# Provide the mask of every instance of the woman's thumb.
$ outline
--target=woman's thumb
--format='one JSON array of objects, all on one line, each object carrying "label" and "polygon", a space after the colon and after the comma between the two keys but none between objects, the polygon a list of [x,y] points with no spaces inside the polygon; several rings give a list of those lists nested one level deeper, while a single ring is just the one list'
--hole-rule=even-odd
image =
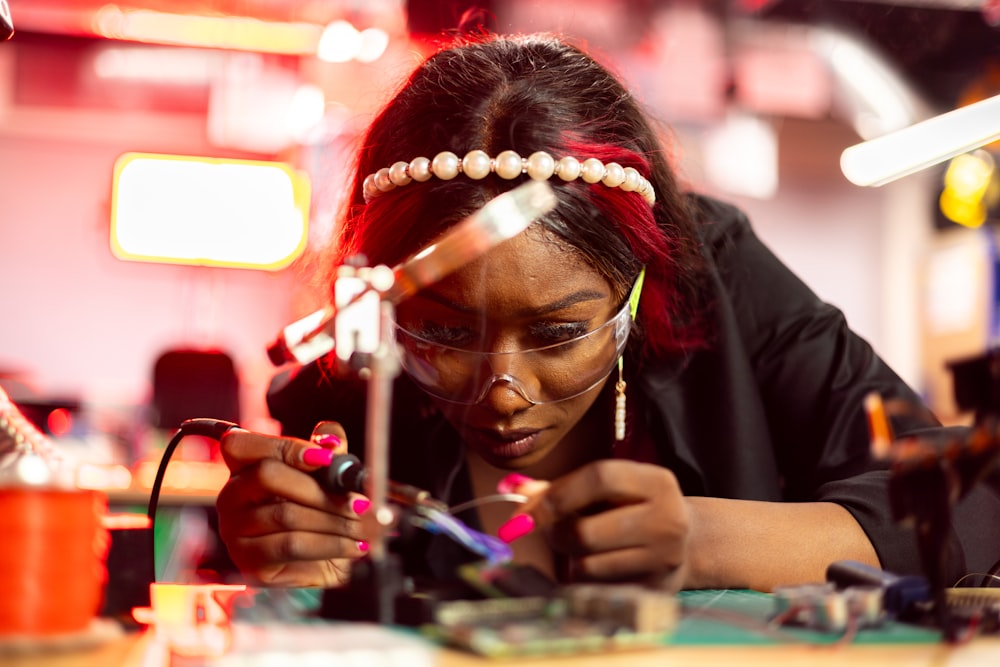
[{"label": "woman's thumb", "polygon": [[346,453],[348,449],[347,439],[346,434],[343,428],[339,423],[331,421],[324,421],[318,423],[314,428],[309,441],[324,448],[331,450],[337,454]]}]

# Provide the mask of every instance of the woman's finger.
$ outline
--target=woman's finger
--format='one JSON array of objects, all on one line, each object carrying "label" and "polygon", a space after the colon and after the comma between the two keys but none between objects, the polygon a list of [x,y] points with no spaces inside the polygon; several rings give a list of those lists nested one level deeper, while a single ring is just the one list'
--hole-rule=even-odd
[{"label": "woman's finger", "polygon": [[365,537],[362,523],[358,517],[349,517],[327,512],[285,501],[276,501],[246,509],[227,523],[227,534],[238,535],[245,538],[262,536],[273,533],[298,531],[342,537],[357,541],[363,541]]},{"label": "woman's finger", "polygon": [[237,538],[244,561],[254,565],[269,564],[300,561],[316,561],[340,558],[361,558],[367,551],[364,541],[304,531],[286,531],[251,537],[243,536]]},{"label": "woman's finger", "polygon": [[348,452],[348,445],[346,433],[343,428],[338,422],[328,421],[324,421],[318,423],[314,429],[309,442],[330,450],[335,454],[342,454]]},{"label": "woman's finger", "polygon": [[641,505],[631,505],[611,509],[588,516],[574,515],[563,517],[546,527],[553,543],[559,545],[560,552],[570,555],[578,555],[641,546],[649,540],[641,525],[645,512]]},{"label": "woman's finger", "polygon": [[352,561],[364,555],[368,546],[363,542],[300,531],[291,531],[256,537],[236,538],[233,560],[243,573],[270,585],[330,586],[342,583]]},{"label": "woman's finger", "polygon": [[350,516],[351,512],[350,507],[357,495],[332,495],[325,492],[316,479],[304,472],[290,467],[272,459],[265,459],[242,469],[239,473],[232,475],[229,482],[220,492],[220,500],[224,495],[237,499],[233,504],[251,506],[265,503],[277,498],[327,512]]},{"label": "woman's finger", "polygon": [[586,465],[554,481],[545,495],[551,510],[557,518],[586,512],[594,507],[624,505],[642,502],[652,497],[664,495],[681,498],[680,488],[675,476],[667,469],[660,466],[619,459],[608,459]]},{"label": "woman's finger", "polygon": [[269,566],[247,575],[266,586],[293,587],[336,588],[349,581],[351,565],[354,559],[336,559],[323,561],[303,562],[298,561]]},{"label": "woman's finger", "polygon": [[631,548],[586,555],[570,560],[571,579],[579,581],[640,581],[649,586],[674,592],[680,589],[683,582],[684,566],[680,564],[666,568],[660,567],[649,551],[641,548]]},{"label": "woman's finger", "polygon": [[501,484],[510,491],[527,495],[528,499],[511,522],[503,527],[513,540],[529,529],[547,529],[568,518],[574,519],[582,515],[602,512],[613,507],[641,503],[657,495],[682,503],[682,496],[676,479],[670,471],[657,466],[624,460],[603,460],[586,465],[550,483],[532,479],[516,474],[504,479]]},{"label": "woman's finger", "polygon": [[232,473],[237,473],[245,467],[263,459],[274,459],[294,468],[307,471],[314,470],[328,462],[329,457],[316,456],[317,450],[334,454],[347,452],[347,438],[342,426],[335,422],[320,422],[314,431],[310,442],[293,438],[265,435],[239,429],[234,429],[226,433],[220,441],[220,450],[227,465]]},{"label": "woman's finger", "polygon": [[220,441],[220,450],[226,464],[232,473],[238,473],[245,467],[264,459],[270,459],[282,462],[289,466],[302,469],[310,469],[316,467],[307,465],[303,459],[304,451],[316,446],[298,439],[259,434],[234,428],[225,434]]}]

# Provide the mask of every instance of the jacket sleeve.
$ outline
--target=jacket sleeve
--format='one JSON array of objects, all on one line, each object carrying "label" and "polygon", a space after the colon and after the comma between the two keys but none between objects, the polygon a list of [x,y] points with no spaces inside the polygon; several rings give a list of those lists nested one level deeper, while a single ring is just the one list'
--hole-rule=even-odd
[{"label": "jacket sleeve", "polygon": [[[942,428],[913,389],[905,384],[849,325],[840,309],[822,301],[757,238],[745,216],[734,208],[709,200],[702,202],[708,226],[705,239],[714,258],[756,379],[785,489],[785,497],[794,501],[828,501],[840,504],[850,511],[870,538],[884,568],[901,573],[916,573],[922,568],[913,527],[896,522],[889,493],[890,472],[886,463],[872,459],[867,419],[863,406],[865,397],[872,392],[907,409],[890,415],[895,436],[934,437]],[[1000,496],[995,475],[976,487],[953,511],[954,520],[949,545],[949,577],[952,581],[969,571],[984,571],[1000,558]]]}]

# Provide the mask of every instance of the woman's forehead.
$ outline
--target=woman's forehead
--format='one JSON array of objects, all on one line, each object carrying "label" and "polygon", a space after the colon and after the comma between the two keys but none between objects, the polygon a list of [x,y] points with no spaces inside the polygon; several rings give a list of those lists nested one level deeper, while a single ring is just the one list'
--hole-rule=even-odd
[{"label": "woman's forehead", "polygon": [[518,308],[542,307],[563,301],[572,294],[585,293],[588,301],[611,298],[613,291],[604,277],[593,268],[581,253],[549,233],[534,233],[531,230],[501,244],[443,279],[429,290],[440,300],[476,309],[509,309],[516,303]]},{"label": "woman's forehead", "polygon": [[465,274],[466,279],[475,280],[480,276],[501,281],[519,280],[540,288],[557,277],[560,281],[569,283],[603,281],[600,275],[583,254],[555,235],[536,226],[492,249],[466,267]]}]

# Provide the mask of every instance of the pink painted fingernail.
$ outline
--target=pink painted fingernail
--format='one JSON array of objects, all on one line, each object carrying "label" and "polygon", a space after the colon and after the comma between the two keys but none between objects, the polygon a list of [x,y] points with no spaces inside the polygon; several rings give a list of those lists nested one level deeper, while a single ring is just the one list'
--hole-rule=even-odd
[{"label": "pink painted fingernail", "polygon": [[535,522],[532,516],[528,514],[517,514],[498,528],[497,535],[503,542],[510,543],[519,538],[531,532],[535,527]]},{"label": "pink painted fingernail", "polygon": [[317,447],[304,450],[301,458],[305,464],[313,466],[329,466],[333,460],[334,454],[333,450]]},{"label": "pink painted fingernail", "polygon": [[515,488],[524,483],[532,481],[532,478],[519,473],[511,473],[500,480],[497,485],[497,489],[498,493],[507,494],[512,493]]},{"label": "pink painted fingernail", "polygon": [[314,434],[311,438],[311,442],[325,447],[331,445],[335,447],[339,446],[342,441],[340,437],[335,434],[329,433],[324,434]]},{"label": "pink painted fingernail", "polygon": [[365,541],[359,541],[358,540],[357,545],[358,550],[364,553],[368,551],[369,550],[369,546],[367,542]]},{"label": "pink painted fingernail", "polygon": [[371,505],[370,501],[366,499],[359,498],[352,501],[352,510],[355,514],[359,516],[365,513],[369,509]]}]

